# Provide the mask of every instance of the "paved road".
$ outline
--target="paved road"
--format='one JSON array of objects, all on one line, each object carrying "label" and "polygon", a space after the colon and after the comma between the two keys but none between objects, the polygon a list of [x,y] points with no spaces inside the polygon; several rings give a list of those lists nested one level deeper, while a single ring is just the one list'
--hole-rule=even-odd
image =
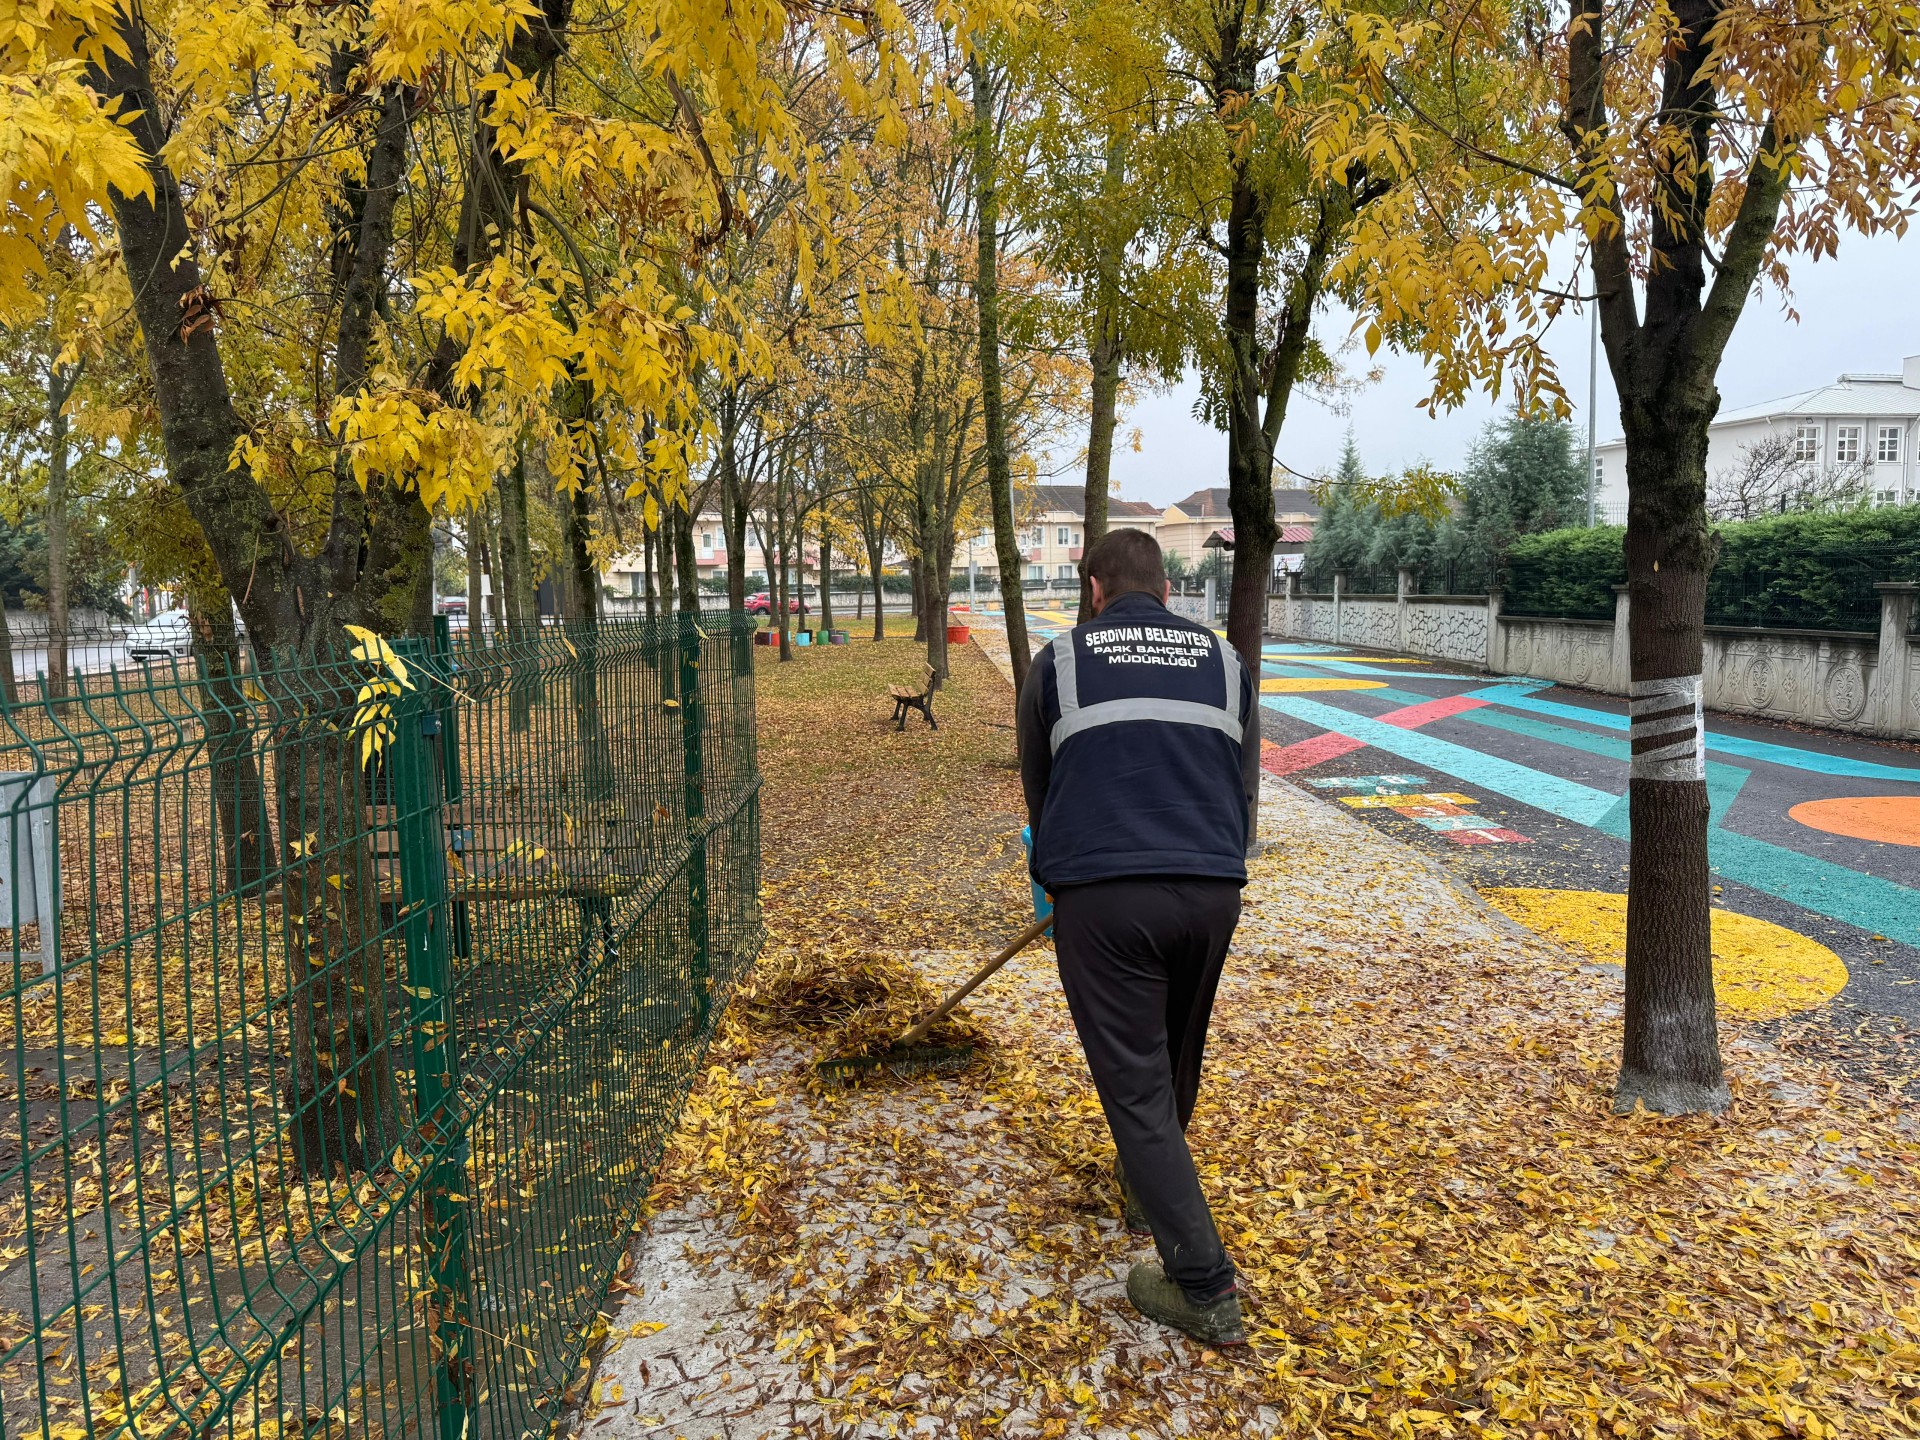
[{"label": "paved road", "polygon": [[[1420,659],[1289,642],[1266,645],[1262,687],[1264,767],[1431,854],[1512,916],[1602,960],[1622,954],[1628,847],[1625,702],[1529,680],[1487,676]],[[1910,1072],[1920,1049],[1920,751],[1712,715],[1707,742],[1718,989],[1723,1007],[1820,1045],[1843,1059]],[[1052,611],[1035,614],[1036,641],[1051,638],[1072,616]]]},{"label": "paved road", "polygon": [[[79,668],[88,673],[103,671],[111,666],[124,670],[138,668],[126,653],[124,639],[77,639],[69,642],[68,667]],[[22,681],[35,679],[46,671],[48,654],[44,642],[15,640],[12,646],[15,678]]]}]

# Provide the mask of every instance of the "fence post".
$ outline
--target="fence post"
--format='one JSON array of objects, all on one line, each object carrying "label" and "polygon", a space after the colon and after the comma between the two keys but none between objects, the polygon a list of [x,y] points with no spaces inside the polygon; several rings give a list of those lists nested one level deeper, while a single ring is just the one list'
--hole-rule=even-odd
[{"label": "fence post", "polygon": [[1341,571],[1336,571],[1333,578],[1333,639],[1335,644],[1343,644],[1343,603],[1345,574]]},{"label": "fence post", "polygon": [[440,1440],[465,1440],[472,1432],[475,1369],[471,1345],[466,1164],[469,1142],[448,1111],[457,1086],[448,950],[449,915],[442,771],[436,753],[444,737],[440,699],[433,691],[438,670],[425,647],[415,642],[396,646],[413,671],[414,687],[395,704],[394,734],[388,755],[400,865],[417,1122],[423,1137],[438,1153],[423,1192],[428,1314],[437,1429]]},{"label": "fence post", "polygon": [[685,780],[685,809],[688,832],[687,878],[688,917],[693,979],[699,1025],[703,1031],[710,1017],[711,991],[704,763],[703,752],[704,709],[700,683],[701,645],[704,637],[695,615],[682,611],[680,626],[680,690]]},{"label": "fence post", "polygon": [[1403,566],[1397,569],[1396,614],[1396,645],[1402,652],[1407,649],[1409,641],[1410,609],[1410,596],[1413,592],[1415,574],[1411,568]]},{"label": "fence post", "polygon": [[1629,587],[1623,584],[1612,586],[1615,597],[1615,613],[1612,648],[1612,666],[1613,694],[1624,695],[1629,693],[1631,676],[1630,641],[1631,609]]},{"label": "fence post", "polygon": [[1916,605],[1920,603],[1920,582],[1877,582],[1874,587],[1880,598],[1881,610],[1878,652],[1873,684],[1877,699],[1870,724],[1882,734],[1898,738],[1913,738],[1920,733],[1920,711],[1909,711],[1909,695],[1915,692],[1908,679],[1915,662],[1915,644],[1908,638],[1912,629]]},{"label": "fence post", "polygon": [[[434,616],[431,649],[449,683],[441,687],[437,710],[441,727],[438,747],[443,794],[447,804],[454,809],[447,831],[449,847],[456,856],[464,856],[472,833],[465,820],[458,722],[459,713],[452,681],[459,668],[452,649],[450,619],[444,614]],[[450,943],[454,954],[463,959],[471,955],[471,919],[466,901],[453,901],[449,908]]]}]

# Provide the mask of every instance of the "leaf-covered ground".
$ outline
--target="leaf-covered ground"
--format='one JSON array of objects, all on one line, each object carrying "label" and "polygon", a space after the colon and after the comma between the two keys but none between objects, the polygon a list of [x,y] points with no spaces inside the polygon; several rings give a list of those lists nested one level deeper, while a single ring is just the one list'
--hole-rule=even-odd
[{"label": "leaf-covered ground", "polygon": [[[1274,845],[1258,864],[1219,1005],[1193,1142],[1221,1225],[1253,1295],[1255,1342],[1242,1355],[1214,1354],[1138,1320],[1120,1291],[1126,1264],[1149,1253],[1115,1223],[1107,1141],[1044,948],[1019,959],[966,1007],[993,1044],[961,1075],[843,1090],[821,1087],[809,1062],[834,1046],[818,1024],[821,971],[838,965],[864,993],[907,961],[936,987],[962,975],[1026,916],[1005,682],[973,648],[959,654],[937,733],[885,727],[884,685],[917,669],[911,645],[829,650],[760,671],[770,956],[731,1017],[669,1154],[583,1425],[594,1436],[1080,1435],[1891,1436],[1920,1434],[1920,1148],[1898,1091],[1868,1089],[1773,1049],[1738,1022],[1723,1028],[1736,1103],[1717,1120],[1612,1116],[1609,1090],[1618,1035],[1618,971],[1575,961],[1486,909],[1406,848],[1280,785],[1269,788],[1262,829]],[[807,1004],[783,1012],[795,972],[807,976]]]}]

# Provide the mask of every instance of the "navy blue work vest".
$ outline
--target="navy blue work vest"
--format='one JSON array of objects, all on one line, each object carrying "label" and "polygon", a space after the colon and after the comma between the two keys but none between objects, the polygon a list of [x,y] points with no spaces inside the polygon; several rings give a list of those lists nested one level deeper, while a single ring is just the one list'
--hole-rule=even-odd
[{"label": "navy blue work vest", "polygon": [[1034,667],[1052,752],[1049,783],[1030,862],[1034,878],[1050,888],[1135,875],[1174,875],[1245,880],[1247,812],[1240,759],[1252,690],[1238,653],[1209,629],[1170,614],[1154,597],[1136,592],[1117,597],[1100,616],[1057,637],[1049,648],[1051,664]]}]

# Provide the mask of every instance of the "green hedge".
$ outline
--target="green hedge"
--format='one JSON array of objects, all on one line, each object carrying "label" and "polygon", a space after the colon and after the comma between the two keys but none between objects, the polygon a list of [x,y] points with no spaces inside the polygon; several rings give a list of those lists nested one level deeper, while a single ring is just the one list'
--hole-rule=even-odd
[{"label": "green hedge", "polygon": [[1611,620],[1615,609],[1614,587],[1625,583],[1624,526],[1598,526],[1554,530],[1516,538],[1508,552],[1503,583],[1503,609],[1509,613]]},{"label": "green hedge", "polygon": [[[1707,622],[1714,625],[1875,632],[1881,607],[1874,583],[1889,580],[1920,580],[1920,504],[1836,513],[1795,514],[1717,527],[1722,549],[1708,583]],[[1518,539],[1510,550],[1504,578],[1504,608],[1511,613],[1608,619],[1614,611],[1612,587],[1625,581],[1622,526],[1556,530]]]}]

